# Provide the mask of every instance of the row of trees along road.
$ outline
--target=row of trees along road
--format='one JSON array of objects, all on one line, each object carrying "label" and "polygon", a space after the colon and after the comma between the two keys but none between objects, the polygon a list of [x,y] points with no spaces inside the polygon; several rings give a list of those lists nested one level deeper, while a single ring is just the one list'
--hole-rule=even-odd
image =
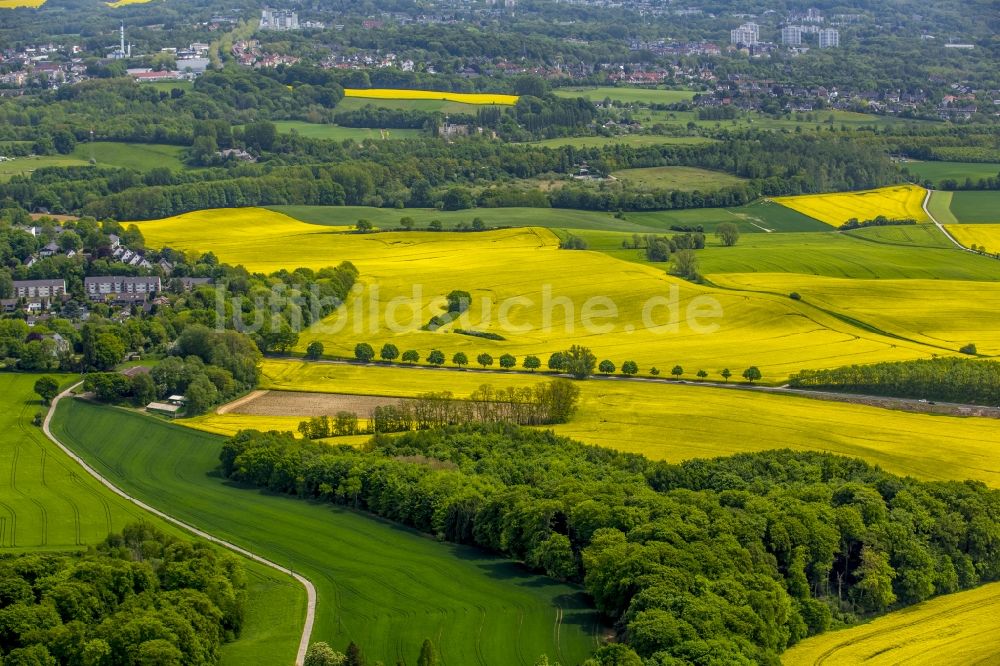
[{"label": "row of trees along road", "polygon": [[[575,344],[568,351],[552,353],[546,363],[549,370],[571,374],[577,379],[584,379],[593,375],[597,371],[605,375],[614,374],[617,369],[613,361],[605,359],[598,364],[596,357],[590,349]],[[420,354],[415,350],[407,350],[401,353],[395,344],[385,343],[377,356],[383,361],[393,362],[399,359],[404,363],[413,364],[419,362]],[[517,358],[510,354],[503,354],[497,360],[489,353],[482,353],[476,356],[476,362],[484,369],[492,367],[496,361],[502,369],[514,369],[517,365]],[[376,356],[374,348],[368,343],[358,343],[354,350],[355,359],[364,362],[374,361]],[[313,360],[321,358],[325,350],[322,343],[315,341],[307,347],[306,358]],[[541,359],[537,356],[527,354],[522,361],[521,368],[533,371],[541,368]],[[432,350],[425,359],[429,365],[443,366],[446,361],[444,351]],[[755,366],[751,366],[742,372],[742,377],[751,383],[762,379],[762,372]],[[621,367],[621,375],[632,376],[638,374],[640,369],[636,361],[626,360]],[[463,352],[456,352],[451,359],[452,364],[461,368],[469,365],[469,356]],[[681,365],[675,365],[670,374],[679,378],[685,374]],[[728,368],[720,371],[720,375],[727,381],[733,375]],[[696,374],[701,380],[709,377],[707,371],[699,370]],[[649,375],[658,376],[661,370],[653,366],[649,371]]]}]

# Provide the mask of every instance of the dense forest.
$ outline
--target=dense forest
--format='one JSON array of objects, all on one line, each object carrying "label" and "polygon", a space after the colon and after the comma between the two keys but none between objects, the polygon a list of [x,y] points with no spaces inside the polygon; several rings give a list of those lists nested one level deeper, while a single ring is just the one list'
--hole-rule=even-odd
[{"label": "dense forest", "polygon": [[[819,390],[853,392],[875,395],[936,400],[1000,407],[1000,362],[952,357],[848,366],[831,369],[802,371],[791,377],[789,383],[793,387]],[[970,345],[965,351],[975,354],[975,345]]]},{"label": "dense forest", "polygon": [[602,664],[638,663],[635,654],[656,663],[778,664],[778,653],[802,638],[942,594],[1000,578],[1000,493],[973,482],[923,482],[891,475],[861,461],[824,454],[780,451],[671,464],[585,445],[547,433],[493,423],[377,436],[361,450],[294,439],[290,433],[243,431],[226,443],[221,454],[222,473],[228,478],[307,499],[319,499],[356,507],[446,539],[503,553],[555,578],[581,583],[615,626],[622,644],[603,647],[595,657]]},{"label": "dense forest", "polygon": [[121,534],[113,534],[89,552],[76,554],[42,553],[3,556],[0,560],[0,650],[5,664],[38,666],[88,664],[218,664],[222,644],[240,636],[246,602],[246,576],[237,560],[206,545],[172,538],[146,523],[128,524]]}]

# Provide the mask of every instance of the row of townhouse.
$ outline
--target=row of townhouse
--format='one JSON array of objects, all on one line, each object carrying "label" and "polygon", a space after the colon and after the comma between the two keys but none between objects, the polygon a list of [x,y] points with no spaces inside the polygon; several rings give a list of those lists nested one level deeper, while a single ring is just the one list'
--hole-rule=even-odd
[{"label": "row of townhouse", "polygon": [[48,308],[53,301],[65,299],[67,295],[65,279],[42,279],[40,280],[21,280],[13,282],[13,298],[0,300],[0,309],[5,312],[12,312],[23,302],[29,312],[39,312]]},{"label": "row of townhouse", "polygon": [[145,302],[153,295],[161,291],[161,279],[157,276],[126,277],[120,276],[101,276],[84,278],[84,290],[88,298],[94,301],[131,302]]},{"label": "row of townhouse", "polygon": [[[101,276],[84,278],[84,291],[90,300],[123,304],[134,303],[144,303],[150,300],[154,300],[163,289],[163,285],[159,276],[145,277]],[[13,298],[0,300],[0,310],[11,313],[23,305],[28,312],[39,312],[48,309],[54,301],[66,301],[69,297],[65,280],[59,279],[41,279],[13,281]],[[213,284],[213,280],[209,278],[180,277],[169,280],[169,287],[174,290],[190,291],[198,287]]]}]

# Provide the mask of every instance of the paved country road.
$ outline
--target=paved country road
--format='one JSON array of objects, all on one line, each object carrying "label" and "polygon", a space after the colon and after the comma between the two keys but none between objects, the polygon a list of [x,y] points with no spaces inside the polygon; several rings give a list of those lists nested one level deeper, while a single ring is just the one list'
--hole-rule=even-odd
[{"label": "paved country road", "polygon": [[200,537],[294,578],[307,590],[307,611],[295,662],[297,666],[303,666],[314,623],[317,596],[314,585],[303,576],[289,569],[255,554],[241,547],[212,535],[167,514],[126,493],[97,471],[55,437],[51,432],[50,423],[60,400],[71,395],[72,391],[83,383],[78,382],[54,398],[43,422],[42,429],[46,436],[68,456],[99,482],[117,495],[164,520]]}]

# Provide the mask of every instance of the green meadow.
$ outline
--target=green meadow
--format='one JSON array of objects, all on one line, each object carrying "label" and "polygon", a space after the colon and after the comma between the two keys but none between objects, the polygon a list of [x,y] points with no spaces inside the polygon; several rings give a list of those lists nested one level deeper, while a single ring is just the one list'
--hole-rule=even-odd
[{"label": "green meadow", "polygon": [[952,193],[950,210],[959,223],[968,224],[980,223],[995,224],[1000,223],[1000,191],[960,191]]},{"label": "green meadow", "polygon": [[[40,375],[0,373],[0,555],[20,552],[80,550],[101,541],[111,532],[121,530],[127,523],[142,520],[152,522],[162,529],[183,536],[179,530],[110,492],[71,460],[31,422],[35,414],[46,410],[33,392],[33,384]],[[246,663],[286,665],[295,654],[305,612],[305,591],[290,578],[262,565],[242,560],[247,573],[249,601],[243,633],[240,639],[223,647],[223,666],[241,666]]]},{"label": "green meadow", "polygon": [[613,100],[625,103],[652,104],[671,104],[691,100],[696,93],[690,90],[665,89],[644,87],[618,87],[614,86],[592,87],[559,87],[553,91],[558,97],[573,98],[583,97],[595,103],[600,103],[609,98]]},{"label": "green meadow", "polygon": [[54,155],[50,156],[33,156],[12,158],[0,162],[0,182],[6,182],[14,175],[28,175],[41,168],[52,167],[87,166],[88,162],[81,158],[71,155]]},{"label": "green meadow", "polygon": [[409,110],[436,112],[448,114],[469,114],[475,116],[481,105],[474,105],[451,101],[431,99],[384,99],[353,97],[344,97],[336,106],[336,111],[345,111],[358,110],[370,105],[383,108]]},{"label": "green meadow", "polygon": [[490,227],[517,227],[534,226],[547,228],[614,231],[633,233],[660,233],[669,231],[671,226],[702,226],[709,232],[723,222],[737,222],[746,233],[764,233],[766,229],[781,231],[830,231],[830,226],[778,204],[762,201],[732,209],[712,208],[626,213],[622,218],[606,212],[551,208],[480,208],[456,211],[416,208],[394,209],[350,206],[273,206],[268,208],[307,223],[331,226],[352,226],[360,219],[367,219],[383,229],[398,229],[401,217],[412,217],[417,229],[425,229],[430,222],[438,219],[444,229],[452,229],[461,222],[468,224],[477,217]]},{"label": "green meadow", "polygon": [[651,134],[627,134],[611,136],[592,136],[562,137],[542,140],[529,144],[534,146],[554,148],[565,146],[572,146],[576,148],[602,148],[610,146],[622,146],[639,147],[655,145],[690,145],[710,143],[716,140],[707,137],[691,136],[671,136]]},{"label": "green meadow", "polygon": [[117,409],[74,401],[59,406],[54,429],[66,443],[120,486],[158,508],[302,573],[316,584],[319,599],[313,639],[342,648],[352,639],[360,645],[369,661],[415,663],[423,639],[431,638],[440,649],[443,664],[531,664],[542,654],[567,665],[583,662],[595,644],[597,614],[589,608],[582,590],[532,574],[516,564],[475,549],[440,543],[423,534],[352,511],[236,486],[216,473],[222,438]]},{"label": "green meadow", "polygon": [[613,172],[611,176],[637,187],[647,189],[672,189],[686,191],[712,191],[728,186],[743,183],[744,179],[722,172],[691,167],[673,166],[655,167],[627,169]]},{"label": "green meadow", "polygon": [[[932,279],[978,281],[994,281],[1000,279],[995,260],[957,251],[934,226],[922,225],[908,237],[884,232],[910,227],[893,227],[862,230],[855,232],[744,234],[735,247],[725,247],[712,235],[708,236],[706,249],[697,252],[700,270],[705,275],[729,273],[793,273],[855,279]],[[631,234],[602,231],[572,231],[587,241],[590,249],[604,252],[620,259],[646,264],[644,250],[623,249],[622,241],[631,242]],[[666,264],[648,264],[665,268]]]},{"label": "green meadow", "polygon": [[97,166],[128,168],[144,172],[159,167],[166,167],[173,170],[178,170],[184,168],[181,158],[183,151],[183,147],[170,145],[114,142],[85,142],[76,144],[72,156],[89,163],[92,159]]},{"label": "green meadow", "polygon": [[346,127],[330,124],[311,123],[300,121],[275,121],[275,126],[280,133],[289,133],[294,132],[306,138],[324,139],[337,141],[352,140],[360,143],[367,139],[380,140],[384,138],[391,139],[400,139],[415,138],[421,135],[418,129],[387,129],[385,138],[379,129]]},{"label": "green meadow", "polygon": [[958,181],[961,185],[967,178],[976,181],[982,178],[996,177],[1000,172],[1000,163],[983,163],[939,161],[909,161],[899,164],[922,181],[929,180],[936,184],[945,179],[952,179]]},{"label": "green meadow", "polygon": [[15,175],[28,175],[41,168],[83,166],[94,164],[98,166],[128,168],[144,172],[157,167],[166,167],[172,169],[185,168],[180,159],[183,149],[177,146],[115,142],[83,142],[77,144],[71,154],[21,157],[0,161],[0,182],[5,182]]}]

